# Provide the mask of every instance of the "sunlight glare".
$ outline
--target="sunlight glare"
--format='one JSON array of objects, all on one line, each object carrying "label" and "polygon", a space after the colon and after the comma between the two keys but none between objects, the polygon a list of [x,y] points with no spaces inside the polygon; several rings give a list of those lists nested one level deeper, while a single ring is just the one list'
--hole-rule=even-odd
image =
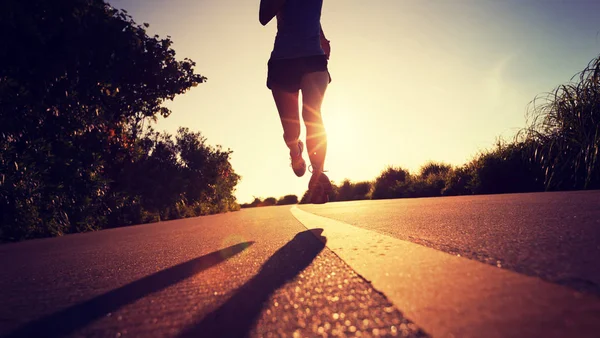
[{"label": "sunlight glare", "polygon": [[[365,135],[367,124],[362,121],[363,117],[359,115],[340,100],[324,102],[323,117],[327,134],[328,146],[326,167],[330,169],[332,173],[338,172],[339,173],[343,172],[345,176],[352,177],[354,171],[358,166],[356,162],[357,154],[368,152],[367,144],[361,140],[361,135]],[[331,178],[337,180],[344,177],[337,178],[335,174]]]}]

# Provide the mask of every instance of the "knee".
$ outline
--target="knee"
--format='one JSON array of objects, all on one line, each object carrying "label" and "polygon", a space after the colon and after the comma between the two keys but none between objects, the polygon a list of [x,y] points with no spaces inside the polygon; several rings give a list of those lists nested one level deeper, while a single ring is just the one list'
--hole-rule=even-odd
[{"label": "knee", "polygon": [[305,121],[308,121],[321,122],[321,113],[320,109],[311,106],[305,105],[304,105],[302,109],[302,116]]},{"label": "knee", "polygon": [[305,124],[307,132],[316,131],[320,131],[325,129],[322,119],[319,118],[319,119],[311,121],[305,121]]}]

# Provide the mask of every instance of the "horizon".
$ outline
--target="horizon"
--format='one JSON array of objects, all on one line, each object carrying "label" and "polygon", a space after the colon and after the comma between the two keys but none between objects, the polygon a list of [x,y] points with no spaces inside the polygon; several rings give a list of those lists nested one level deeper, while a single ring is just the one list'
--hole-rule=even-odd
[{"label": "horizon", "polygon": [[[428,161],[441,162],[456,166],[466,163],[478,153],[493,146],[500,137],[511,139],[519,129],[526,126],[526,107],[535,97],[567,82],[600,52],[599,27],[593,19],[600,10],[600,4],[583,1],[539,5],[514,1],[500,3],[469,1],[451,4],[440,1],[421,3],[414,1],[380,1],[376,6],[356,0],[342,2],[324,1],[322,19],[323,28],[333,47],[329,67],[333,80],[324,96],[323,115],[329,141],[326,169],[330,178],[338,184],[347,178],[355,182],[372,180],[388,166],[399,166],[415,172]],[[203,1],[154,1],[137,4],[131,0],[108,1],[113,7],[126,9],[138,24],[149,23],[148,35],[172,36],[178,59],[189,58],[196,62],[196,72],[207,77],[207,82],[165,104],[174,111],[168,119],[159,119],[154,129],[174,133],[180,125],[201,132],[211,145],[233,150],[231,162],[235,171],[242,177],[235,194],[240,204],[252,202],[254,198],[280,197],[293,194],[300,198],[305,191],[309,174],[298,180],[289,166],[289,154],[282,138],[283,133],[270,91],[266,87],[266,65],[276,31],[274,22],[263,28],[258,21],[258,2],[237,4],[232,0],[224,0],[216,4]]]}]

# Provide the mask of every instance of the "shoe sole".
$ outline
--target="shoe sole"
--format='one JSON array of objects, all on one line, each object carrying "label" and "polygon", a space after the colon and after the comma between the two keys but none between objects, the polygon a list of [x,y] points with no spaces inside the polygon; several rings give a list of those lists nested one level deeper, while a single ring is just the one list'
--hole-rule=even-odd
[{"label": "shoe sole", "polygon": [[301,177],[305,174],[306,170],[306,164],[304,160],[302,158],[302,168],[296,169],[293,164],[292,162],[292,168],[296,176]]},{"label": "shoe sole", "polygon": [[[307,167],[306,168],[306,163],[303,158],[302,154],[304,150],[304,145],[305,144],[301,143],[300,150],[300,154],[297,166],[294,166],[294,161],[292,156],[292,168],[296,176],[301,177],[305,174]],[[296,168],[299,164],[302,168]]]},{"label": "shoe sole", "polygon": [[324,204],[328,202],[329,202],[329,192],[331,192],[331,187],[328,188],[330,189],[326,189],[323,184],[319,183],[314,186],[311,192],[311,203],[314,204]]}]

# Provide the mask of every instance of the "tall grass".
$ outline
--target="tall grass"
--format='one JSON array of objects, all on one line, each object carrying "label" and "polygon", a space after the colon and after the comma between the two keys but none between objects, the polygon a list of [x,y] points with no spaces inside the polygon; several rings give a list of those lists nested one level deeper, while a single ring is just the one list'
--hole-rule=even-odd
[{"label": "tall grass", "polygon": [[532,161],[529,157],[531,147],[529,143],[525,142],[507,142],[499,140],[495,147],[480,154],[464,168],[471,176],[468,185],[468,189],[474,194],[488,194],[511,193],[531,192],[544,190],[544,176],[538,164]]},{"label": "tall grass", "polygon": [[[600,133],[600,55],[589,63],[585,69],[573,77],[570,83],[559,86],[545,96],[536,97],[530,104],[528,111],[529,126],[519,135],[532,146],[531,159],[540,164],[544,171],[546,190],[594,189],[600,188],[600,167],[599,163]],[[573,81],[578,78],[577,82]]]}]

